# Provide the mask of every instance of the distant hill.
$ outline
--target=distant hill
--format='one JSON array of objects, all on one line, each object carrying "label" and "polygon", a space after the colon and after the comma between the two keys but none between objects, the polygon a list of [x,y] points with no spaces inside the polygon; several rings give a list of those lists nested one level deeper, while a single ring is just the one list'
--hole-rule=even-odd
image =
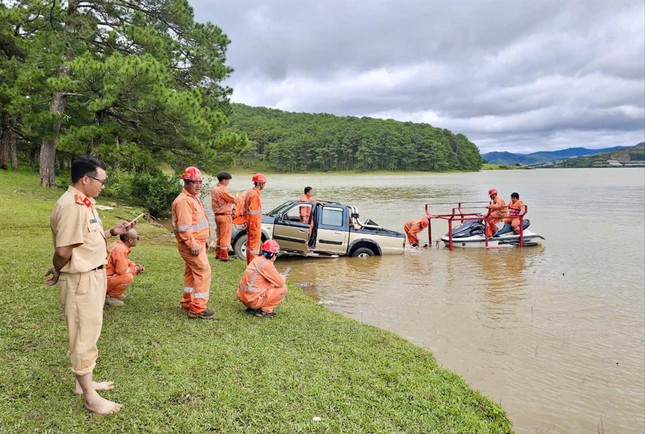
[{"label": "distant hill", "polygon": [[623,147],[607,152],[591,155],[577,157],[568,159],[558,160],[554,162],[546,163],[551,167],[634,167],[645,167],[645,142],[642,142],[632,147]]},{"label": "distant hill", "polygon": [[230,158],[235,165],[256,170],[266,169],[287,172],[360,170],[443,171],[451,170],[478,171],[482,165],[482,159],[478,149],[466,136],[423,123],[404,122],[363,117],[335,116],[328,114],[295,113],[260,107],[252,107],[240,104],[232,104],[232,109],[228,118],[227,131],[244,134],[249,138],[248,146]]},{"label": "distant hill", "polygon": [[528,154],[524,154],[505,152],[492,152],[481,155],[487,163],[494,164],[499,164],[514,165],[518,163],[524,165],[537,164],[569,158],[583,156],[592,155],[620,150],[628,148],[623,146],[617,146],[615,147],[596,149],[591,149],[579,147],[574,148],[570,148],[554,151],[542,151]]}]

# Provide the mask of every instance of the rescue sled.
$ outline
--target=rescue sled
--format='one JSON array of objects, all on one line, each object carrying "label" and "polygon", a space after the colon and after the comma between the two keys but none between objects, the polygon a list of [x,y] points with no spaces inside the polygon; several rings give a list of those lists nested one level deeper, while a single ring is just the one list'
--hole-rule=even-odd
[{"label": "rescue sled", "polygon": [[524,243],[522,247],[528,247],[540,245],[544,239],[542,236],[525,229],[530,225],[530,219],[523,219],[523,226],[522,235],[515,234],[510,224],[506,224],[493,236],[486,240],[485,233],[485,224],[483,220],[473,220],[465,221],[462,225],[452,230],[452,237],[447,234],[440,239],[446,246],[450,247],[451,242],[453,247],[473,248],[516,247],[520,247],[520,243]]},{"label": "rescue sled", "polygon": [[452,250],[453,247],[470,248],[496,248],[519,247],[530,247],[540,245],[545,238],[527,229],[530,224],[530,220],[525,218],[528,211],[528,206],[524,205],[523,215],[517,217],[520,221],[520,231],[517,235],[510,224],[505,224],[491,237],[485,236],[488,223],[486,219],[487,215],[475,212],[468,212],[469,208],[462,206],[466,204],[479,204],[488,202],[460,202],[452,209],[450,214],[430,215],[429,210],[429,204],[425,205],[426,215],[430,222],[428,229],[430,243],[432,241],[431,230],[432,219],[440,219],[448,221],[449,231],[439,240]]}]

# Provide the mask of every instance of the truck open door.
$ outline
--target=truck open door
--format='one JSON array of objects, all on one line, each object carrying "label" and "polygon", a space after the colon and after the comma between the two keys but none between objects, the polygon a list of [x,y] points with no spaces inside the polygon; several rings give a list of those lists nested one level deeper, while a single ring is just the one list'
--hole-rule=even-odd
[{"label": "truck open door", "polygon": [[347,207],[339,205],[324,205],[318,204],[316,211],[316,226],[315,230],[316,244],[315,251],[336,254],[347,254],[349,235],[349,213]]}]

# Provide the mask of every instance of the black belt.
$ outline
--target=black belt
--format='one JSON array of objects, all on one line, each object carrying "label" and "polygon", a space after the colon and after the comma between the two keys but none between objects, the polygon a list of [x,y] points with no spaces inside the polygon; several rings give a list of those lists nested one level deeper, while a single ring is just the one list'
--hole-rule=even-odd
[{"label": "black belt", "polygon": [[104,268],[104,265],[101,265],[97,267],[89,271],[95,271],[100,270]]},{"label": "black belt", "polygon": [[225,215],[223,216],[230,215],[230,213],[229,213],[217,213],[213,215],[218,216],[220,216]]}]

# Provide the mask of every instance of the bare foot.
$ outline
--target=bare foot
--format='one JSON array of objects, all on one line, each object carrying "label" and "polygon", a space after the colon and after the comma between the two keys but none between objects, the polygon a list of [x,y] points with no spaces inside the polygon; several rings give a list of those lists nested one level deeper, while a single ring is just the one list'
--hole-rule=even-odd
[{"label": "bare foot", "polygon": [[[111,390],[114,388],[114,384],[112,381],[96,382],[93,381],[92,384],[94,390],[97,391],[104,391]],[[75,395],[82,395],[83,391],[79,383],[77,382],[73,391]]]},{"label": "bare foot", "polygon": [[122,405],[108,400],[102,397],[95,392],[89,400],[86,396],[85,399],[85,406],[88,410],[92,412],[100,415],[104,415],[116,413],[121,409]]}]

